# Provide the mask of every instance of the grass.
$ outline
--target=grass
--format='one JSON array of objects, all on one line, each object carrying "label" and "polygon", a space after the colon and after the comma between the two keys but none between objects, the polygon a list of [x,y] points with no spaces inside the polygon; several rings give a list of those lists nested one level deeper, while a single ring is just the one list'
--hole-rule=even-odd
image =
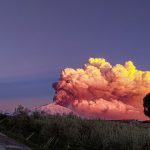
[{"label": "grass", "polygon": [[150,150],[150,133],[149,122],[146,128],[145,124],[138,122],[134,122],[130,121],[126,123],[122,121],[110,121],[97,119],[91,120],[86,119],[82,119],[72,115],[67,116],[51,115],[48,116],[44,114],[37,113],[37,112],[30,115],[26,112],[20,112],[13,115],[14,116],[9,116],[1,114],[0,119],[0,131],[15,139],[28,145],[34,150]]}]

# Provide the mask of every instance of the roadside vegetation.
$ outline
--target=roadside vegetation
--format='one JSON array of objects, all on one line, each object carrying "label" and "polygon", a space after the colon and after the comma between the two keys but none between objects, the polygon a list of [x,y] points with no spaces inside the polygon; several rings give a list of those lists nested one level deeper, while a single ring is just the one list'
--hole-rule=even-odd
[{"label": "roadside vegetation", "polygon": [[13,115],[0,114],[0,132],[4,133],[9,136],[29,146],[34,150],[150,150],[150,128],[139,125],[140,123],[137,121],[109,121],[97,119],[91,120],[86,119],[82,119],[76,116],[70,115],[66,116],[66,115],[61,116],[57,115],[47,115],[44,113],[34,112],[32,113],[27,109],[21,106],[19,106],[15,111]]}]

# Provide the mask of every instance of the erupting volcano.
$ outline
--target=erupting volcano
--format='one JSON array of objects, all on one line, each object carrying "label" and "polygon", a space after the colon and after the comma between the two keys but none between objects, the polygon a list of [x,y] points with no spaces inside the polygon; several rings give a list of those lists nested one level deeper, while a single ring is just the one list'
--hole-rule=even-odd
[{"label": "erupting volcano", "polygon": [[70,68],[67,68],[62,71],[59,81],[53,84],[53,87],[55,90],[54,102],[59,105],[69,108],[79,115],[84,117],[93,118],[118,119],[138,119],[140,120],[147,119],[143,112],[143,98],[146,94],[150,92],[150,71],[145,71],[137,70],[132,61],[128,61],[123,65],[117,64],[113,66],[103,58],[90,58],[87,64],[84,65],[83,68],[74,69]]}]

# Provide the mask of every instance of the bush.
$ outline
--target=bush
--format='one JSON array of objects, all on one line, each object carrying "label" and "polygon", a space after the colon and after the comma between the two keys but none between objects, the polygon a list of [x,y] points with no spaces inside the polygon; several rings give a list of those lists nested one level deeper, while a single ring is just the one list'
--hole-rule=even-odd
[{"label": "bush", "polygon": [[150,149],[150,128],[146,128],[142,126],[142,123],[136,124],[131,124],[131,122],[127,123],[114,121],[109,121],[97,119],[91,120],[86,119],[82,119],[72,115],[67,116],[65,115],[61,116],[57,115],[47,115],[44,113],[35,112],[31,114],[29,111],[21,106],[19,107],[12,116],[8,116],[4,114],[0,114],[0,130],[10,136],[27,144],[32,147],[33,150],[92,150],[136,150],[146,150]]}]

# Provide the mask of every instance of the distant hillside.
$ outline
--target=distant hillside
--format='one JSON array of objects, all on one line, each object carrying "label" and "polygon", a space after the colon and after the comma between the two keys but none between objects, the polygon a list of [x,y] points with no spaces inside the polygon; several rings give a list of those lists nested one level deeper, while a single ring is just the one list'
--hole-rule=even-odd
[{"label": "distant hillside", "polygon": [[35,108],[35,110],[40,111],[42,111],[52,115],[56,114],[60,114],[60,115],[73,113],[73,111],[68,108],[58,105],[54,103],[51,103],[46,105],[40,106],[42,107]]}]

